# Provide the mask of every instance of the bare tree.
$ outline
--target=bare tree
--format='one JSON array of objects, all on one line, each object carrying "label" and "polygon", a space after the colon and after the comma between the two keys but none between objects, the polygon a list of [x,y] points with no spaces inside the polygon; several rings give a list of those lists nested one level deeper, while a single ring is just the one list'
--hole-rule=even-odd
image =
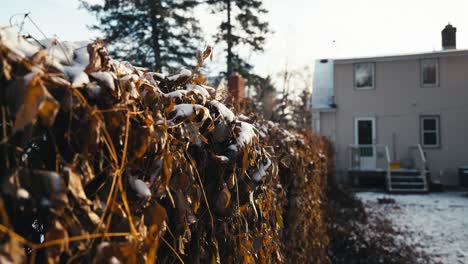
[{"label": "bare tree", "polygon": [[312,76],[310,68],[307,66],[292,70],[291,71],[286,63],[285,70],[278,73],[278,75],[281,79],[282,83],[282,89],[279,95],[277,108],[278,108],[277,114],[273,116],[276,121],[291,127],[305,128],[309,128],[311,124],[311,117],[310,100],[311,96],[310,85]]}]

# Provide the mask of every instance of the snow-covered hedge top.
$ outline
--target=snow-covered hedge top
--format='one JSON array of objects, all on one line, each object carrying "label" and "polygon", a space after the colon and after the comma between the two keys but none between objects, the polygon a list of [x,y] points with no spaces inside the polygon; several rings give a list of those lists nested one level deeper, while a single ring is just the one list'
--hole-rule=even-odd
[{"label": "snow-covered hedge top", "polygon": [[[282,175],[286,185],[295,184],[295,194],[301,194],[312,185],[300,184],[312,176],[312,151],[301,142],[301,137],[269,122],[252,122],[248,117],[234,113],[218,96],[216,89],[207,86],[198,70],[200,63],[193,69],[182,69],[171,75],[165,75],[110,58],[102,41],[74,43],[56,40],[26,40],[10,28],[0,28],[0,102],[2,110],[2,161],[9,160],[2,192],[9,202],[6,207],[7,222],[45,220],[44,229],[33,232],[8,226],[16,235],[0,243],[0,249],[17,247],[18,263],[26,262],[24,247],[43,251],[41,262],[56,263],[70,255],[98,263],[113,260],[125,263],[142,263],[156,257],[159,262],[176,262],[175,254],[187,260],[198,259],[202,262],[219,263],[223,260],[275,263],[286,261],[282,253],[284,190],[278,174],[279,162],[288,171],[298,171],[295,175]],[[314,204],[312,195],[315,189],[310,189],[309,196],[299,195],[292,201],[302,205],[301,214],[307,213]],[[303,229],[315,221],[291,225]],[[44,242],[35,242],[38,234],[44,234]],[[210,55],[208,49],[199,56],[202,60]],[[307,220],[316,215],[308,213]],[[308,240],[310,232],[303,232]],[[304,218],[288,217],[297,221]],[[23,236],[21,241],[14,239]]]},{"label": "snow-covered hedge top", "polygon": [[[9,56],[14,60],[19,61],[25,59],[32,63],[32,73],[43,75],[52,72],[57,73],[49,77],[53,83],[64,85],[76,89],[82,89],[89,99],[102,100],[111,94],[118,99],[125,98],[146,102],[158,98],[157,102],[162,102],[165,106],[162,119],[154,121],[156,125],[166,124],[170,127],[182,126],[188,123],[198,123],[200,127],[206,122],[224,123],[229,129],[215,129],[211,132],[214,137],[225,139],[226,145],[235,144],[242,150],[254,146],[259,142],[258,133],[254,126],[245,121],[241,121],[226,105],[214,99],[216,89],[195,81],[198,73],[183,68],[175,74],[171,75],[148,71],[144,68],[134,66],[128,62],[111,59],[107,54],[104,43],[99,40],[92,43],[61,41],[57,39],[37,40],[28,40],[21,36],[12,27],[2,27],[0,31],[0,44],[9,49]],[[265,169],[260,161],[257,172]],[[35,122],[37,118],[35,117],[24,124]],[[164,102],[164,97],[172,103]],[[261,181],[261,177],[256,177],[256,181]],[[26,80],[25,87],[30,84]],[[218,135],[224,133],[230,135]]]}]

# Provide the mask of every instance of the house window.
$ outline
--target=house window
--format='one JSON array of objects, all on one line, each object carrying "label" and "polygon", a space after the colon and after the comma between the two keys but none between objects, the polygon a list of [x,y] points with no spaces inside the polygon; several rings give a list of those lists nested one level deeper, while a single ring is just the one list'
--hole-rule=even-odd
[{"label": "house window", "polygon": [[425,60],[421,60],[421,83],[422,87],[438,86],[439,84],[439,64],[438,59],[423,59]]},{"label": "house window", "polygon": [[440,120],[439,116],[422,116],[421,119],[421,142],[423,147],[439,147],[440,145]]},{"label": "house window", "polygon": [[355,89],[361,90],[365,90],[374,89],[375,87],[375,64],[373,63],[358,63],[354,65],[354,82]]}]

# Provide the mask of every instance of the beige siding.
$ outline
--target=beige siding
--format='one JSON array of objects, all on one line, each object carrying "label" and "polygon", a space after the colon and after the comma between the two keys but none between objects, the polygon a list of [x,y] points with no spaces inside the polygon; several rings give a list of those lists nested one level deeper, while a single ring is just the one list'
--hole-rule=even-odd
[{"label": "beige siding", "polygon": [[[432,175],[437,179],[442,174],[441,181],[446,184],[454,185],[458,183],[456,168],[462,165],[468,165],[468,56],[439,56],[440,87],[429,87],[421,88],[420,83],[420,58],[415,57],[398,60],[375,61],[376,85],[375,90],[355,90],[353,83],[353,62],[335,64],[334,90],[337,107],[335,128],[326,128],[330,130],[336,130],[337,160],[338,169],[343,176],[348,164],[347,146],[354,143],[354,118],[359,117],[372,116],[376,118],[377,134],[376,143],[389,145],[393,157],[393,132],[396,136],[396,149],[397,159],[406,157],[408,146],[420,143],[420,115],[440,115],[441,147],[437,149],[425,149]],[[334,119],[329,116],[322,119]]]}]

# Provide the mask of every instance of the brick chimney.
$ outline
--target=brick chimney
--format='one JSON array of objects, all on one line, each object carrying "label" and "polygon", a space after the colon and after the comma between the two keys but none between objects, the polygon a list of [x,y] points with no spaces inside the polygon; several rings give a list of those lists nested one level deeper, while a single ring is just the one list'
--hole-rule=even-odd
[{"label": "brick chimney", "polygon": [[230,100],[233,104],[237,112],[240,112],[241,101],[244,99],[245,95],[245,82],[243,78],[239,73],[235,72],[229,76],[228,81],[228,90],[231,97],[231,100]]},{"label": "brick chimney", "polygon": [[442,30],[442,46],[443,50],[454,49],[456,49],[456,28],[449,24]]}]

